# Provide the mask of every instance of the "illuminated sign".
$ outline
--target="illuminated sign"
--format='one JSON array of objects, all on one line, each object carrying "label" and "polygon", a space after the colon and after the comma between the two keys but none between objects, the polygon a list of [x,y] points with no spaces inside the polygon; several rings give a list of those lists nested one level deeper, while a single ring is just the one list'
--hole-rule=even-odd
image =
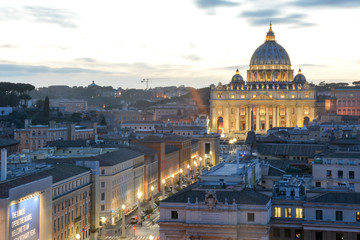
[{"label": "illuminated sign", "polygon": [[39,214],[40,196],[36,196],[29,199],[22,201],[19,203],[10,206],[9,236],[9,240],[39,240]]}]

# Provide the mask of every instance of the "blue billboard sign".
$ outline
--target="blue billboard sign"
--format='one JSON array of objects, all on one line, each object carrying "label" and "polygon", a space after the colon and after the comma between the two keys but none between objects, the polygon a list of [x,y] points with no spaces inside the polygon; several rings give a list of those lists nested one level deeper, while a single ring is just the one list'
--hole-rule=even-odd
[{"label": "blue billboard sign", "polygon": [[36,196],[29,199],[19,202],[21,203],[14,204],[10,206],[9,234],[9,240],[39,240],[39,218],[40,196]]}]

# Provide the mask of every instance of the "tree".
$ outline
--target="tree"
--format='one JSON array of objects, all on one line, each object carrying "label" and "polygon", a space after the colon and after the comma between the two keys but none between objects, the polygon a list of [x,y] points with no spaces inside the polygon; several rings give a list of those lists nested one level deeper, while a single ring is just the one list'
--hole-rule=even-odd
[{"label": "tree", "polygon": [[360,86],[360,81],[356,81],[352,82],[352,84],[356,86]]},{"label": "tree", "polygon": [[107,125],[106,122],[106,120],[104,116],[102,116],[102,118],[100,122],[100,125]]},{"label": "tree", "polygon": [[44,118],[48,119],[50,115],[50,109],[49,102],[49,98],[50,97],[46,96],[44,102],[43,114]]}]

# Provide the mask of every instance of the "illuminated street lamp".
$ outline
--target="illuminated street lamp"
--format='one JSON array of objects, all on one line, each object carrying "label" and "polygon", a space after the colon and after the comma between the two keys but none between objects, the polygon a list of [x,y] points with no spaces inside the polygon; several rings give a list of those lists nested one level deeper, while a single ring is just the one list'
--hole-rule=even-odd
[{"label": "illuminated street lamp", "polygon": [[76,234],[75,238],[78,240],[81,238],[80,234]]},{"label": "illuminated street lamp", "polygon": [[189,180],[190,174],[189,176],[190,172],[190,166],[191,165],[187,164],[187,177]]},{"label": "illuminated street lamp", "polygon": [[[212,161],[212,151],[210,151],[210,164]],[[215,165],[214,163],[213,165]]]},{"label": "illuminated street lamp", "polygon": [[202,157],[199,158],[200,162],[200,169],[199,173],[201,176],[202,172]]},{"label": "illuminated street lamp", "polygon": [[154,188],[155,187],[151,186],[151,198],[152,204],[152,208],[154,208],[154,199],[153,194]]},{"label": "illuminated street lamp", "polygon": [[183,182],[183,178],[182,177],[183,173],[183,169],[181,167],[180,172],[180,188],[182,188]]},{"label": "illuminated street lamp", "polygon": [[194,170],[194,175],[196,175],[197,171],[197,163],[198,162],[194,161],[194,167],[195,165]]},{"label": "illuminated street lamp", "polygon": [[123,203],[121,209],[122,207],[122,233],[121,237],[124,238],[126,238],[126,234],[125,223],[125,206]]},{"label": "illuminated street lamp", "polygon": [[165,197],[165,183],[166,183],[164,179],[162,181],[163,186],[162,187],[162,196],[164,200]]},{"label": "illuminated street lamp", "polygon": [[207,166],[207,156],[208,158],[207,154],[205,154],[204,159],[204,163],[205,169]]},{"label": "illuminated street lamp", "polygon": [[171,177],[172,177],[172,193],[176,192],[175,191],[175,176],[173,173]]},{"label": "illuminated street lamp", "polygon": [[102,224],[101,235],[101,239],[102,239],[104,235],[105,237],[105,232],[104,234],[105,229],[103,228],[105,228],[105,224],[107,219],[105,217],[101,217],[100,219]]},{"label": "illuminated street lamp", "polygon": [[140,202],[142,194],[143,193],[139,192],[137,193],[138,197],[138,211],[139,219],[140,225],[142,221],[141,212],[141,207]]},{"label": "illuminated street lamp", "polygon": [[149,240],[153,240],[154,238],[153,234],[152,236],[151,234],[149,237]]}]

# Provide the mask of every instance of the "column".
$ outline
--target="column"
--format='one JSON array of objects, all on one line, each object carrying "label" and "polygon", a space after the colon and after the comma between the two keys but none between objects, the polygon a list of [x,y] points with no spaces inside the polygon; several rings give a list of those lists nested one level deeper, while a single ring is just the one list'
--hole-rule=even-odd
[{"label": "column", "polygon": [[229,108],[228,106],[224,106],[225,109],[224,110],[223,124],[224,126],[224,133],[228,133],[229,131]]},{"label": "column", "polygon": [[273,122],[272,126],[273,124],[273,127],[277,127],[276,122],[277,115],[276,114],[277,110],[276,112],[276,106],[273,106],[273,116],[272,114],[273,118],[272,120]]},{"label": "column", "polygon": [[266,106],[266,122],[265,124],[266,132],[269,128],[269,108],[270,107]]},{"label": "column", "polygon": [[248,131],[249,131],[249,124],[250,126],[249,121],[249,113],[250,115],[249,110],[249,106],[246,106],[246,111],[245,115],[246,113],[245,120],[245,130]]},{"label": "column", "polygon": [[236,106],[236,130],[239,130],[240,128],[240,108],[239,110],[240,106]]},{"label": "column", "polygon": [[289,107],[286,107],[286,127],[290,127],[290,121],[289,123],[290,119]]},{"label": "column", "polygon": [[260,121],[259,117],[260,119],[259,110],[259,106],[257,106],[256,109],[256,132],[258,132],[260,128],[259,126],[260,122],[259,119]]},{"label": "column", "polygon": [[296,105],[296,109],[297,115],[296,113],[297,121],[297,125],[298,127],[302,127],[303,125],[303,117],[304,119],[302,112],[303,114],[302,110],[302,106],[298,105]]},{"label": "column", "polygon": [[276,110],[277,114],[276,116],[277,126],[280,127],[280,111],[279,106],[276,106],[277,112]]}]

